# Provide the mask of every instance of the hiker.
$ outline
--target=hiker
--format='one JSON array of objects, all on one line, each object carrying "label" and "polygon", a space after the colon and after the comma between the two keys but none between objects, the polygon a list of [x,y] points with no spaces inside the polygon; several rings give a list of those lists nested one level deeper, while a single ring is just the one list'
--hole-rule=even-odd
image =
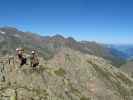
[{"label": "hiker", "polygon": [[31,53],[30,61],[31,67],[35,68],[36,67],[39,65],[39,61],[36,53],[34,49]]},{"label": "hiker", "polygon": [[17,48],[16,51],[18,59],[21,61],[20,64],[20,66],[22,66],[27,63],[27,60],[25,56],[24,58],[23,52],[24,54],[24,49],[20,48]]}]

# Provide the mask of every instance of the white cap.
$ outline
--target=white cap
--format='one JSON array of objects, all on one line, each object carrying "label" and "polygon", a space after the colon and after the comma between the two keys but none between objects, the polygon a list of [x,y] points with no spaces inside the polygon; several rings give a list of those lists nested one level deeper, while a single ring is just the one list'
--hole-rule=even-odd
[{"label": "white cap", "polygon": [[19,48],[16,48],[16,51],[19,51]]},{"label": "white cap", "polygon": [[36,52],[34,51],[30,52],[33,54]]}]

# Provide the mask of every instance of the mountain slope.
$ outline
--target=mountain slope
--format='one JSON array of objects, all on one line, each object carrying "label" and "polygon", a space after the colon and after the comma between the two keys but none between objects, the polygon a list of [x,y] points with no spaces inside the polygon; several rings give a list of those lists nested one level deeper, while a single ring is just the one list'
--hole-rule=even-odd
[{"label": "mountain slope", "polygon": [[13,98],[10,100],[108,100],[121,100],[123,99],[128,100],[132,100],[131,96],[133,95],[133,80],[125,74],[117,69],[113,66],[111,65],[105,60],[101,58],[91,55],[86,55],[78,51],[75,51],[71,49],[66,48],[62,48],[51,60],[46,61],[41,58],[40,59],[41,62],[39,67],[35,70],[33,70],[28,66],[30,65],[26,65],[21,68],[20,69],[17,61],[14,66],[11,62],[10,66],[9,64],[5,62],[3,67],[2,68],[3,64],[1,64],[0,70],[1,70],[0,74],[1,78],[0,85],[0,96],[1,100],[6,100],[10,98]]},{"label": "mountain slope", "polygon": [[24,32],[20,31],[15,28],[9,27],[2,27],[4,28],[0,28],[0,54],[6,55],[7,54],[15,54],[14,50],[18,47],[24,47],[27,53],[28,51],[29,50],[34,49],[38,50],[39,53],[46,59],[48,59],[54,56],[58,50],[59,49],[65,47],[71,48],[71,49],[80,51],[80,52],[88,54],[92,54],[97,56],[102,57],[109,60],[114,65],[119,66],[124,63],[125,63],[125,59],[123,59],[123,57],[119,56],[122,55],[119,51],[119,55],[116,54],[116,50],[114,53],[114,50],[110,49],[105,46],[104,45],[93,42],[84,42],[86,41],[79,42],[70,37],[69,38],[65,38],[59,35],[56,35],[52,37],[47,37],[41,36],[28,32]]},{"label": "mountain slope", "polygon": [[120,69],[126,73],[130,76],[132,76],[133,78],[133,61],[131,60],[132,61],[127,61],[127,63],[121,66]]}]

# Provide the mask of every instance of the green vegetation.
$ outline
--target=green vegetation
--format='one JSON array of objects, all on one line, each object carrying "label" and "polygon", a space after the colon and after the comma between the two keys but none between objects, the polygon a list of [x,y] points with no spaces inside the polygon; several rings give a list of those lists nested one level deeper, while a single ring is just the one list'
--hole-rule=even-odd
[{"label": "green vegetation", "polygon": [[57,76],[59,76],[63,77],[66,73],[64,69],[60,68],[54,71]]},{"label": "green vegetation", "polygon": [[16,96],[14,95],[10,97],[10,100],[17,100]]},{"label": "green vegetation", "polygon": [[92,100],[89,98],[85,97],[81,97],[80,100]]}]

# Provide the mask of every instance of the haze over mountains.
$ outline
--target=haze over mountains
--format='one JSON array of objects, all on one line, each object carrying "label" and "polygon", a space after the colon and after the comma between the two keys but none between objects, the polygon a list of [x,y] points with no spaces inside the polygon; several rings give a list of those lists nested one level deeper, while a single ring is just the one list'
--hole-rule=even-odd
[{"label": "haze over mountains", "polygon": [[113,44],[115,45],[111,44],[113,45],[107,45],[111,48],[113,48],[119,51],[124,53],[126,58],[130,60],[131,59],[133,58],[133,45],[131,44],[124,45],[126,44],[121,45],[115,44],[117,45]]}]

